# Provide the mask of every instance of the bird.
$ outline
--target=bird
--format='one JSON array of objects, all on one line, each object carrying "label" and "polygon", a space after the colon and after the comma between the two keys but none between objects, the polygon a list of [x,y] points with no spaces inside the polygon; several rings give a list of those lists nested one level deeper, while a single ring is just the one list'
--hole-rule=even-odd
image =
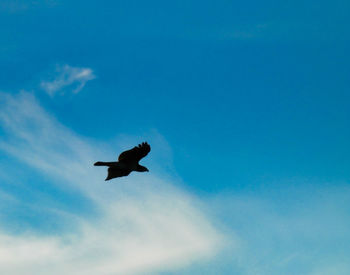
[{"label": "bird", "polygon": [[99,161],[94,163],[94,166],[108,166],[108,173],[107,177],[105,181],[111,180],[111,179],[120,177],[127,176],[133,171],[142,172],[149,172],[148,168],[139,164],[139,161],[143,158],[149,153],[151,149],[150,145],[146,142],[142,142],[142,143],[129,150],[127,150],[121,153],[118,158],[118,161],[114,162],[105,162]]}]

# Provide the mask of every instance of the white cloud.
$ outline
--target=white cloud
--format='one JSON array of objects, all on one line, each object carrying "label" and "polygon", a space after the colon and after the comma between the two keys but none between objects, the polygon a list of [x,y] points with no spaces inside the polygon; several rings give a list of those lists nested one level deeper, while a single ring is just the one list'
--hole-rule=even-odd
[{"label": "white cloud", "polygon": [[336,183],[331,184],[321,183],[313,183],[294,179],[292,181],[275,184],[271,183],[263,188],[258,188],[248,194],[238,190],[234,193],[218,195],[210,204],[216,207],[215,214],[219,219],[224,220],[227,227],[226,235],[235,234],[239,237],[238,241],[239,247],[227,247],[225,255],[220,258],[220,264],[231,261],[232,267],[237,269],[237,274],[259,274],[263,275],[296,274],[320,275],[327,274],[345,275],[350,273],[349,251],[350,235],[350,188],[348,184]]},{"label": "white cloud", "polygon": [[[177,181],[167,179],[160,173],[154,174],[154,166],[146,163],[158,158],[156,149],[143,161],[152,171],[147,174],[136,174],[107,183],[103,181],[106,171],[92,166],[93,161],[116,159],[115,153],[134,144],[130,139],[120,138],[125,145],[117,144],[113,149],[79,136],[58,122],[39,105],[34,97],[26,92],[16,96],[0,94],[0,125],[6,130],[0,142],[0,150],[34,168],[67,190],[78,189],[93,202],[95,215],[82,215],[59,208],[53,209],[58,217],[75,224],[72,229],[53,235],[24,231],[20,234],[10,234],[4,224],[0,224],[0,274],[156,274],[163,271],[174,271],[179,274],[318,274],[349,274],[348,252],[350,224],[349,208],[350,190],[348,184],[310,184],[294,181],[279,185],[267,184],[264,192],[258,188],[248,194],[237,190],[232,194],[225,193],[213,198],[205,198],[210,206],[210,215],[204,212],[200,201],[172,184]],[[12,194],[7,194],[0,184],[0,198],[7,205],[20,205],[21,201]],[[213,226],[213,216],[223,222],[218,233],[218,223]],[[6,181],[14,177],[14,168],[5,175]],[[158,137],[157,147],[164,146],[170,150]],[[1,181],[6,170],[1,165],[0,173]],[[25,209],[32,209],[26,204]]]},{"label": "white cloud", "polygon": [[72,89],[73,93],[77,93],[81,91],[85,85],[87,81],[91,80],[96,78],[91,68],[76,67],[72,67],[68,65],[63,66],[56,66],[56,72],[53,80],[49,81],[42,81],[40,85],[42,89],[44,89],[48,94],[53,95],[58,91],[66,87],[73,87]]},{"label": "white cloud", "polygon": [[105,171],[92,166],[92,163],[98,159],[108,159],[108,148],[87,141],[62,125],[41,108],[34,97],[24,91],[19,95],[13,96],[6,94],[0,94],[0,121],[6,133],[0,144],[1,150],[50,177],[57,184],[61,184],[68,190],[77,188],[95,204],[100,215],[88,218],[58,210],[62,216],[69,215],[77,225],[78,231],[49,236],[33,232],[24,232],[20,235],[11,234],[0,229],[0,274],[8,274],[137,274],[154,273],[159,271],[176,269],[213,256],[220,250],[223,237],[213,226],[207,216],[200,209],[200,203],[196,198],[174,186],[169,181],[151,173],[144,175],[133,175],[115,182],[103,182]]}]

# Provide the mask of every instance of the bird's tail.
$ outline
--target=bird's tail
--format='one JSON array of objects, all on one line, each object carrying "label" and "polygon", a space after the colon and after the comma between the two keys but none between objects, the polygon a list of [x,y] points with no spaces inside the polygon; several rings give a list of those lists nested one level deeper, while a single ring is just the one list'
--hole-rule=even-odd
[{"label": "bird's tail", "polygon": [[95,163],[94,162],[94,166],[108,166],[108,167],[112,165],[113,165],[114,162],[103,162],[99,161]]}]

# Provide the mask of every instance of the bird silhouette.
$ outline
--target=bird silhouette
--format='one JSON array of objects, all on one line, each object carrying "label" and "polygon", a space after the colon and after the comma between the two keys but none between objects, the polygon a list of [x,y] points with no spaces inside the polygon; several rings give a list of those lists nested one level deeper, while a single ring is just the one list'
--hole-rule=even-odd
[{"label": "bird silhouette", "polygon": [[114,162],[105,162],[99,161],[93,164],[96,166],[108,166],[108,173],[106,181],[115,178],[119,177],[128,176],[132,171],[143,172],[148,172],[149,170],[145,167],[139,164],[139,161],[149,153],[151,149],[150,145],[146,141],[129,150],[123,152],[118,156],[118,161]]}]

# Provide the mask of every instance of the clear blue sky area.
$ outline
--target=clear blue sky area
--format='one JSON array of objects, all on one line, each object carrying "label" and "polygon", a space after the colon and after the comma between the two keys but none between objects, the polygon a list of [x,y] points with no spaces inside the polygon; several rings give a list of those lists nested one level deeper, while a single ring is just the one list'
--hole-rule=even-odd
[{"label": "clear blue sky area", "polygon": [[[114,144],[132,137],[128,145],[148,140],[152,147],[149,163],[154,164],[164,177],[176,178],[178,187],[198,199],[204,206],[198,206],[216,230],[235,244],[221,249],[211,257],[173,267],[153,269],[163,274],[350,274],[350,265],[344,258],[349,257],[350,233],[350,188],[350,94],[349,15],[350,2],[342,0],[330,1],[63,1],[58,0],[14,1],[3,0],[0,4],[0,85],[2,108],[11,108],[7,96],[11,95],[14,101],[22,102],[20,91],[24,90],[31,102],[57,123],[78,137],[93,143]],[[15,116],[3,111],[0,130],[1,143],[0,150],[1,178],[0,191],[16,198],[17,203],[7,203],[0,224],[8,234],[22,234],[28,228],[44,235],[72,230],[71,222],[60,222],[60,218],[45,212],[47,205],[85,217],[99,215],[92,202],[76,188],[67,189],[56,186],[62,179],[42,175],[48,168],[39,164],[34,168],[8,149],[8,144],[26,147],[22,134],[25,128],[34,133],[29,119],[22,130],[14,130],[5,124],[10,118],[16,123]],[[37,212],[31,216],[22,206],[34,204]],[[50,94],[42,83],[46,82],[59,87]],[[62,72],[68,80],[60,86],[59,77]],[[126,146],[119,145],[111,155],[117,155]],[[85,68],[87,76],[71,76]],[[36,190],[46,193],[44,200]],[[20,173],[15,171],[14,166],[20,167]],[[15,176],[19,185],[13,185]],[[262,252],[270,255],[256,256]]]}]

